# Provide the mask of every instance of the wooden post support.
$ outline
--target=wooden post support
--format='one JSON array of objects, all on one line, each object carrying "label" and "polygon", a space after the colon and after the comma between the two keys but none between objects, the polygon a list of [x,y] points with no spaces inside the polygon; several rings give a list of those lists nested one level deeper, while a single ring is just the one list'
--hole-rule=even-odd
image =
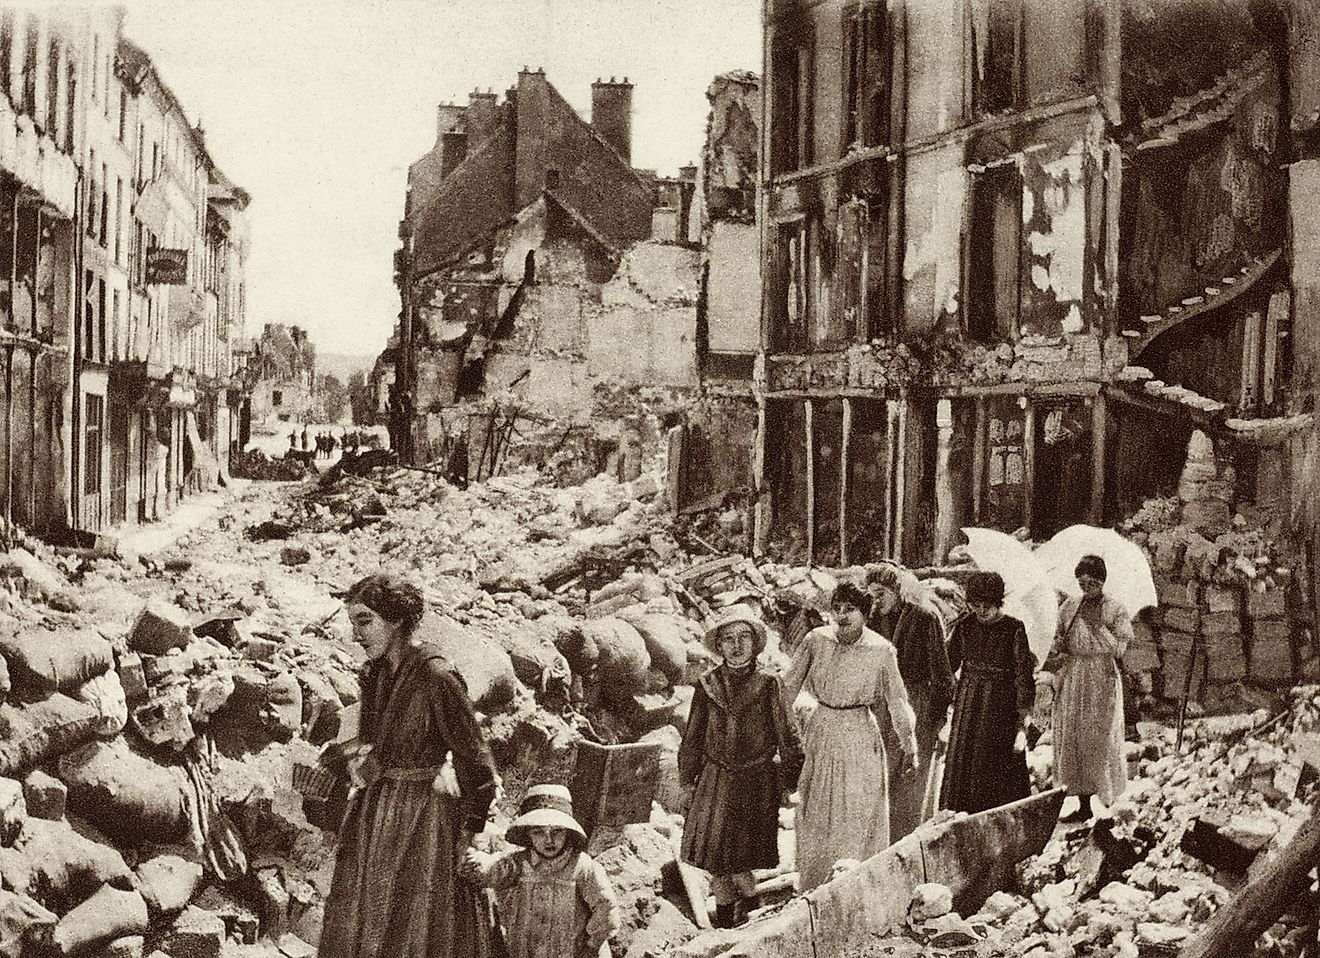
[{"label": "wooden post support", "polygon": [[763,396],[757,396],[757,426],[753,452],[752,474],[753,504],[753,553],[757,556],[763,555],[768,544],[769,508],[767,501],[769,493],[765,488],[765,451],[767,420],[767,402]]},{"label": "wooden post support", "polygon": [[1035,443],[1036,409],[1029,399],[1024,397],[1019,401],[1023,404],[1024,412],[1023,453],[1023,509],[1022,524],[1031,532],[1033,519],[1033,501],[1035,493]]},{"label": "wooden post support", "polygon": [[806,501],[805,506],[806,520],[807,566],[813,565],[815,556],[815,487],[814,464],[814,428],[812,400],[808,399],[804,401],[804,412],[806,459]]},{"label": "wooden post support", "polygon": [[978,395],[975,400],[975,418],[972,471],[973,519],[976,523],[980,523],[982,514],[986,468],[988,432],[988,418],[986,398],[982,395]]},{"label": "wooden post support", "polygon": [[1104,393],[1099,393],[1091,401],[1092,423],[1092,448],[1090,518],[1091,525],[1102,525],[1104,510],[1106,454],[1107,434],[1107,401]]},{"label": "wooden post support", "polygon": [[1217,912],[1202,933],[1179,953],[1179,958],[1241,958],[1253,952],[1259,935],[1270,927],[1285,910],[1306,895],[1310,884],[1309,873],[1315,866],[1320,850],[1320,820],[1314,814],[1262,874],[1241,891],[1236,898]]},{"label": "wooden post support", "polygon": [[931,563],[941,565],[948,553],[954,533],[953,524],[954,499],[950,471],[951,444],[953,428],[952,402],[948,399],[939,399],[937,403],[936,412],[937,442],[935,470],[935,536],[932,550]]},{"label": "wooden post support", "polygon": [[903,393],[897,403],[897,440],[894,488],[894,535],[890,558],[903,562],[904,551],[906,508],[906,489],[908,397]]},{"label": "wooden post support", "polygon": [[842,429],[840,463],[839,501],[838,506],[840,564],[844,567],[850,566],[848,531],[848,504],[851,432],[852,424],[852,400],[845,397],[842,401],[843,408],[842,417]]},{"label": "wooden post support", "polygon": [[1268,306],[1262,351],[1263,355],[1261,388],[1262,402],[1268,406],[1274,404],[1275,396],[1280,326],[1287,320],[1290,308],[1290,295],[1286,290],[1271,295]]},{"label": "wooden post support", "polygon": [[895,401],[886,399],[885,465],[884,523],[882,546],[882,554],[886,557],[892,556],[892,550],[894,515],[894,488],[896,477],[897,414]]},{"label": "wooden post support", "polygon": [[1254,413],[1259,403],[1259,371],[1262,317],[1259,312],[1250,312],[1243,318],[1244,328],[1239,407],[1243,413]]}]

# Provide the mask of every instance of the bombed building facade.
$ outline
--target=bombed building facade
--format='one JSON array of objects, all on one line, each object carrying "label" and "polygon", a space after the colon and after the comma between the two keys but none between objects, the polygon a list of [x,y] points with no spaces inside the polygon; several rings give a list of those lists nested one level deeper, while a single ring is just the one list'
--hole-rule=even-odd
[{"label": "bombed building facade", "polygon": [[[632,84],[614,79],[593,83],[591,121],[582,120],[541,71],[523,70],[505,96],[475,91],[466,106],[440,105],[435,147],[410,168],[398,273],[405,315],[393,353],[396,367],[411,351],[411,368],[395,380],[394,395],[410,404],[417,459],[452,458],[461,447],[474,476],[488,475],[514,427],[506,412],[516,410],[524,436],[541,428],[555,451],[581,443],[590,428],[621,458],[625,446],[658,442],[658,430],[641,424],[651,411],[680,409],[696,380],[692,313],[697,295],[697,253],[684,242],[681,224],[691,203],[692,181],[667,180],[631,167]],[[582,427],[563,434],[557,425],[560,420]],[[389,372],[378,365],[377,381]]]},{"label": "bombed building facade", "polygon": [[1307,76],[1314,66],[1288,63],[1287,43],[1243,3],[1197,4],[1195,17],[1171,5],[1096,3],[801,4],[783,0],[767,7],[763,313],[765,426],[758,542],[768,549],[833,565],[891,556],[917,565],[942,558],[962,525],[981,524],[1043,537],[1074,522],[1114,520],[1177,483],[1191,429],[1211,423],[1226,442],[1256,449],[1274,475],[1301,461],[1309,420],[1273,445],[1260,443],[1260,420],[1310,412],[1309,336],[1294,336],[1289,234],[1290,183],[1305,178],[1285,165],[1292,117],[1304,125],[1303,87],[1284,100],[1290,70]]}]

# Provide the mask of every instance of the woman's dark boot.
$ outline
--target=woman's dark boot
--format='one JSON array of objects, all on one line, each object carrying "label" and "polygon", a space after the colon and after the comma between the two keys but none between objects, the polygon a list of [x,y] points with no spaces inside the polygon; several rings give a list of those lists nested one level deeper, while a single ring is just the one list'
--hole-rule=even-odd
[{"label": "woman's dark boot", "polygon": [[729,903],[717,904],[712,921],[712,927],[725,929],[734,927],[735,921],[735,914],[736,904],[732,902]]},{"label": "woman's dark boot", "polygon": [[748,919],[749,914],[759,906],[760,902],[756,896],[741,898],[734,906],[733,928],[739,926],[745,923]]}]

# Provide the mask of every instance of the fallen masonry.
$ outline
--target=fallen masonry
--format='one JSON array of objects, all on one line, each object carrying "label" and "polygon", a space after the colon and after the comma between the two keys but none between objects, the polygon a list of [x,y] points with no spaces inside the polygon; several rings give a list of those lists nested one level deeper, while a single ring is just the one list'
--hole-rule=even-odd
[{"label": "fallen masonry", "polygon": [[[503,847],[503,829],[529,781],[572,781],[582,753],[623,743],[642,750],[651,776],[626,820],[598,824],[591,845],[618,890],[624,922],[613,943],[615,956],[787,954],[811,941],[814,955],[906,954],[1135,956],[1174,953],[1243,911],[1265,926],[1231,925],[1228,934],[1272,955],[1300,954],[1309,915],[1229,904],[1287,859],[1279,851],[1304,830],[1315,788],[1320,698],[1313,687],[1255,692],[1261,711],[1192,721],[1178,756],[1171,710],[1147,706],[1129,739],[1132,786],[1105,817],[1085,828],[1053,830],[1058,797],[1047,792],[1048,732],[1028,756],[1041,792],[1018,811],[976,817],[940,815],[918,833],[804,898],[793,896],[791,807],[781,814],[781,866],[756,876],[763,909],[742,930],[702,932],[710,909],[706,876],[674,861],[682,823],[675,757],[694,681],[715,662],[698,638],[709,611],[734,601],[750,602],[774,627],[765,659],[781,669],[841,574],[715,554],[683,534],[652,471],[627,484],[602,476],[575,487],[555,487],[528,470],[459,489],[430,474],[385,466],[254,491],[231,504],[229,517],[140,562],[101,554],[61,555],[37,545],[6,560],[22,572],[0,598],[0,658],[8,673],[0,729],[0,956],[56,951],[150,956],[314,954],[333,862],[330,835],[293,785],[295,767],[313,767],[320,746],[355,729],[359,652],[334,593],[383,564],[409,571],[425,584],[437,630],[468,684],[504,780],[495,820],[479,840],[488,851]],[[960,567],[923,570],[926,586],[948,617],[961,611]]]}]

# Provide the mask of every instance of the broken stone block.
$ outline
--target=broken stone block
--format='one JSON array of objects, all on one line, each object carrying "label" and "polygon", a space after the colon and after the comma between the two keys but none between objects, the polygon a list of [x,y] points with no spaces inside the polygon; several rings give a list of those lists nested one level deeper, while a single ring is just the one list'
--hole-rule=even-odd
[{"label": "broken stone block", "polygon": [[141,935],[127,935],[113,939],[84,954],[80,954],[80,958],[143,958],[145,950],[145,938]]},{"label": "broken stone block", "polygon": [[1182,522],[1202,535],[1211,539],[1229,531],[1232,527],[1232,513],[1227,503],[1218,499],[1207,499],[1184,504]]},{"label": "broken stone block", "polygon": [[1173,607],[1191,609],[1196,609],[1200,606],[1202,585],[1195,581],[1179,581],[1162,575],[1155,577],[1156,589],[1160,607],[1166,609]]},{"label": "broken stone block", "polygon": [[914,923],[921,923],[946,914],[952,910],[953,904],[952,892],[948,886],[938,883],[925,883],[915,887],[909,907],[909,918]]},{"label": "broken stone block", "polygon": [[137,891],[123,890],[104,883],[92,896],[65,914],[48,934],[44,943],[59,955],[70,955],[96,945],[122,936],[142,934],[148,927],[148,917],[145,904]]},{"label": "broken stone block", "polygon": [[128,723],[128,708],[124,689],[117,672],[112,669],[87,681],[72,692],[73,699],[87,703],[95,708],[101,720],[96,731],[100,737],[112,737],[122,732]]},{"label": "broken stone block", "polygon": [[1268,684],[1292,681],[1293,674],[1293,658],[1290,640],[1291,631],[1287,620],[1277,619],[1258,619],[1253,622],[1252,634],[1248,643],[1248,655],[1249,675],[1252,680]]},{"label": "broken stone block", "polygon": [[28,774],[23,783],[23,795],[28,815],[35,818],[50,820],[64,819],[67,799],[67,789],[63,782],[40,770],[34,770]]},{"label": "broken stone block", "polygon": [[312,557],[311,549],[303,545],[288,545],[281,548],[280,561],[283,566],[296,566],[305,564],[311,561]]},{"label": "broken stone block", "polygon": [[73,631],[57,631],[37,630],[6,634],[0,633],[0,654],[6,659],[13,694],[27,700],[40,700],[56,692],[71,692],[88,680],[109,670],[113,663],[113,652],[109,643],[97,631],[85,629]]},{"label": "broken stone block", "polygon": [[250,661],[263,662],[274,662],[283,644],[268,638],[256,636],[243,636],[235,646],[240,656]]},{"label": "broken stone block", "polygon": [[184,859],[178,856],[165,854],[157,856],[141,863],[136,870],[139,889],[153,918],[163,915],[170,916],[182,911],[192,899],[202,879],[203,870],[201,865]]},{"label": "broken stone block", "polygon": [[659,670],[672,685],[681,682],[687,665],[687,645],[692,637],[682,620],[672,616],[653,614],[624,617],[642,636],[652,667]]},{"label": "broken stone block", "polygon": [[162,937],[160,946],[172,958],[220,958],[226,937],[225,923],[220,916],[191,905],[178,916]]},{"label": "broken stone block", "polygon": [[1231,613],[1235,614],[1239,612],[1239,601],[1236,590],[1211,585],[1207,585],[1204,590],[1203,597],[1206,612],[1211,614],[1220,613]]},{"label": "broken stone block", "polygon": [[314,745],[320,745],[332,740],[338,735],[340,727],[340,716],[343,706],[331,683],[324,676],[311,672],[300,672],[297,677],[302,689],[302,708],[301,735]]},{"label": "broken stone block", "polygon": [[124,693],[127,707],[132,708],[147,701],[150,695],[142,659],[140,653],[128,652],[119,657],[117,670]]},{"label": "broken stone block", "polygon": [[279,869],[273,868],[264,868],[256,871],[254,875],[254,899],[263,934],[268,938],[278,939],[288,932],[290,897],[284,886]]},{"label": "broken stone block", "polygon": [[226,667],[209,672],[197,677],[188,685],[186,693],[190,719],[195,729],[198,725],[205,726],[214,714],[224,707],[234,692],[235,685],[233,675]]},{"label": "broken stone block", "polygon": [[94,824],[109,835],[136,847],[148,840],[159,842],[171,841],[185,834],[188,822],[185,790],[188,786],[185,773],[180,768],[158,764],[132,750],[126,738],[120,737],[108,742],[95,741],[61,757],[57,772],[68,788],[68,807],[72,813]]},{"label": "broken stone block", "polygon": [[173,687],[133,710],[132,717],[133,727],[144,740],[153,745],[180,751],[195,737],[185,690],[180,687]]},{"label": "broken stone block", "polygon": [[221,918],[226,931],[226,937],[248,945],[257,944],[260,932],[259,922],[256,914],[246,903],[225,889],[212,885],[203,890],[197,897],[194,906]]},{"label": "broken stone block", "polygon": [[184,611],[173,605],[157,600],[152,600],[141,611],[130,632],[128,643],[131,650],[151,655],[163,655],[175,649],[184,648],[191,640],[193,635],[190,621]]},{"label": "broken stone block", "polygon": [[1236,612],[1217,612],[1215,613],[1206,613],[1201,616],[1201,623],[1200,630],[1204,636],[1238,636],[1242,634],[1242,621]]},{"label": "broken stone block", "polygon": [[1198,609],[1180,608],[1175,607],[1162,610],[1162,618],[1165,629],[1183,633],[1194,634],[1200,630],[1201,614]]},{"label": "broken stone block", "polygon": [[87,837],[64,822],[28,819],[23,830],[21,846],[0,855],[0,874],[4,887],[51,903],[59,910],[64,910],[92,889],[108,884],[116,888],[127,889],[132,888],[132,874],[121,855],[115,848]]},{"label": "broken stone block", "polygon": [[8,890],[0,889],[0,956],[7,958],[18,958],[25,953],[24,948],[25,944],[47,937],[58,921],[58,917],[31,898]]},{"label": "broken stone block", "polygon": [[10,778],[0,778],[0,845],[9,846],[17,839],[28,816],[22,783]]},{"label": "broken stone block", "polygon": [[26,770],[40,764],[50,757],[68,752],[94,736],[102,720],[93,707],[58,692],[42,701],[23,706],[8,704],[0,705],[0,774],[9,774]]},{"label": "broken stone block", "polygon": [[1237,635],[1221,637],[1209,637],[1204,640],[1208,680],[1213,683],[1233,682],[1244,678],[1247,674],[1247,661],[1242,641]]},{"label": "broken stone block", "polygon": [[1260,592],[1254,591],[1248,592],[1247,605],[1247,615],[1253,619],[1263,619],[1284,618],[1286,611],[1285,591],[1279,589]]},{"label": "broken stone block", "polygon": [[1259,853],[1259,849],[1253,849],[1225,834],[1224,828],[1227,823],[1208,813],[1194,820],[1190,828],[1184,833],[1179,845],[1180,850],[1214,868],[1241,875],[1245,874]]}]

